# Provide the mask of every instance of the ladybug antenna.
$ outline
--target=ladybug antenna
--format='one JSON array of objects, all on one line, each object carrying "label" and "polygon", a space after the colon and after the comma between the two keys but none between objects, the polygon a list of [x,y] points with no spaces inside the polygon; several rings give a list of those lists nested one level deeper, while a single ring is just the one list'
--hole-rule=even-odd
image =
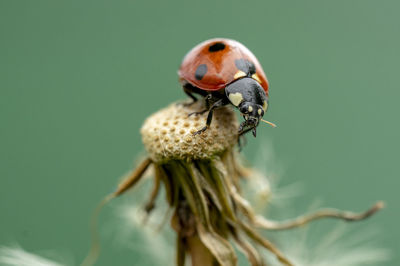
[{"label": "ladybug antenna", "polygon": [[261,121],[265,123],[270,125],[271,126],[275,128],[276,126],[277,128],[276,124],[273,123],[262,119],[260,119]]}]

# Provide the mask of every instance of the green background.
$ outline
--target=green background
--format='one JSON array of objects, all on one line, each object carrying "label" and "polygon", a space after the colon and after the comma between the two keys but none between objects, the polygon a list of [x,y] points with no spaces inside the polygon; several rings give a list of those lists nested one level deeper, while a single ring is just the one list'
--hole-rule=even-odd
[{"label": "green background", "polygon": [[[0,0],[0,246],[17,242],[29,251],[54,250],[66,253],[77,263],[85,256],[89,240],[88,217],[100,198],[114,189],[120,176],[132,167],[134,159],[143,151],[139,128],[148,115],[171,102],[185,97],[178,84],[176,71],[184,54],[197,43],[213,37],[233,38],[245,44],[258,57],[271,83],[270,108],[265,118],[278,124],[276,129],[260,126],[257,139],[250,137],[243,153],[252,160],[264,138],[272,142],[276,157],[286,168],[281,180],[285,184],[301,181],[306,192],[290,206],[299,215],[316,199],[321,199],[325,206],[360,211],[382,198],[388,208],[363,224],[378,228],[380,232],[374,240],[376,244],[393,250],[392,260],[384,265],[400,265],[399,242],[399,132],[400,2],[395,0],[321,1],[90,1],[12,1]],[[99,265],[146,265],[146,257],[104,240],[109,247],[102,255]],[[271,149],[268,144],[261,149]]]}]

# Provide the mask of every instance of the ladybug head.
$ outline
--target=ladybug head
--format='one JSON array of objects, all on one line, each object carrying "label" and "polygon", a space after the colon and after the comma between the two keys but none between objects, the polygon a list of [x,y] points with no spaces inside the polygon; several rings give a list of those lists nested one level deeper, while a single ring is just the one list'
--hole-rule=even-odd
[{"label": "ladybug head", "polygon": [[263,119],[262,118],[264,114],[264,111],[260,105],[251,103],[252,102],[244,102],[239,106],[239,110],[240,110],[245,120],[240,124],[239,131],[239,135],[245,134],[247,132],[251,130],[254,137],[256,137],[256,129],[260,121],[261,121],[272,126],[272,127],[276,127],[276,125],[275,124],[270,122]]},{"label": "ladybug head", "polygon": [[264,114],[264,111],[261,105],[251,102],[242,102],[238,107],[243,116],[245,120],[240,126],[239,132],[246,132],[251,130],[255,138],[256,136],[256,128],[261,120]]},{"label": "ladybug head", "polygon": [[239,109],[242,114],[249,119],[254,119],[258,120],[262,118],[264,114],[264,111],[262,106],[258,104],[251,102],[244,102],[239,105]]},{"label": "ladybug head", "polygon": [[[234,81],[225,88],[225,92],[229,100],[233,105],[237,107],[242,114],[245,120],[240,126],[239,130],[239,134],[243,134],[251,130],[254,136],[256,136],[256,128],[260,121],[267,122],[262,119],[268,106],[268,98],[262,86],[255,80],[252,78],[246,77]],[[268,123],[274,126],[272,123],[266,122]]]}]

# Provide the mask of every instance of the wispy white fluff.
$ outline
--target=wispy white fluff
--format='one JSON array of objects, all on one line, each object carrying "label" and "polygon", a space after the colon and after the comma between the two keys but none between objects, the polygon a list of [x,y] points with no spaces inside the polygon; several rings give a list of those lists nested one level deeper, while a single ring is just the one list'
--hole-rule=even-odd
[{"label": "wispy white fluff", "polygon": [[[382,263],[390,258],[390,252],[385,249],[377,247],[377,244],[371,242],[373,241],[379,233],[370,230],[356,231],[350,232],[347,224],[341,223],[333,229],[323,232],[314,226],[308,228],[293,230],[285,232],[275,233],[280,248],[289,259],[297,266],[350,266],[373,265],[383,265]],[[279,266],[282,264],[278,263],[273,255],[264,252],[272,266]],[[316,233],[319,237],[314,237]]]},{"label": "wispy white fluff", "polygon": [[[151,180],[146,180],[140,184],[130,196],[126,198],[125,203],[116,207],[115,212],[118,219],[114,220],[110,225],[112,225],[116,240],[121,247],[130,249],[137,253],[148,254],[148,261],[149,265],[174,265],[175,257],[175,242],[174,234],[170,228],[170,223],[171,215],[165,217],[168,212],[164,193],[160,193],[156,207],[147,219],[143,209],[143,205],[150,190]],[[165,222],[164,226],[160,228],[163,222]],[[143,223],[146,218],[147,220],[146,224]]]},{"label": "wispy white fluff", "polygon": [[[125,246],[137,252],[148,253],[150,260],[153,261],[159,265],[166,265],[166,262],[170,261],[172,266],[174,259],[174,248],[175,246],[168,243],[165,233],[156,231],[154,215],[145,227],[143,224],[144,214],[142,210],[136,206],[130,207],[125,206],[120,208],[120,213],[123,223],[118,227],[121,229],[119,233],[119,241]],[[162,223],[163,217],[157,216],[158,223]],[[139,237],[143,241],[137,241]],[[166,225],[169,226],[169,220]],[[167,229],[165,226],[163,230]]]},{"label": "wispy white fluff", "polygon": [[303,186],[300,182],[282,186],[281,184],[281,179],[284,174],[284,166],[280,161],[276,159],[272,141],[262,139],[261,142],[260,148],[257,152],[253,162],[254,171],[251,177],[243,183],[243,189],[245,197],[252,202],[253,208],[258,212],[265,212],[266,208],[270,206],[281,208],[288,206],[292,200],[301,194],[303,190]]},{"label": "wispy white fluff", "polygon": [[64,266],[62,264],[40,256],[26,251],[20,247],[16,246],[14,247],[0,246],[0,265],[7,266]]},{"label": "wispy white fluff", "polygon": [[[387,249],[379,248],[379,244],[371,242],[376,239],[379,234],[371,229],[373,226],[373,217],[367,221],[371,223],[367,230],[361,231],[354,230],[354,226],[352,227],[353,231],[348,230],[349,224],[342,221],[334,221],[339,224],[334,228],[319,230],[318,222],[301,229],[295,229],[268,234],[269,238],[272,236],[273,240],[285,255],[297,266],[351,266],[374,265],[381,265],[390,258],[390,253]],[[302,194],[302,184],[298,183],[283,187],[278,184],[284,172],[283,164],[276,160],[272,142],[265,139],[259,147],[266,147],[259,150],[256,156],[254,168],[259,171],[244,184],[244,190],[252,205],[258,207],[257,211],[264,211],[270,204],[276,209],[281,209],[287,212],[291,210],[290,206],[294,199]],[[259,191],[267,191],[266,186],[269,191],[268,201],[264,199],[264,204],[259,204],[263,198],[251,198],[252,191],[264,195]],[[274,256],[267,251],[263,252],[272,266],[281,266]],[[307,212],[318,209],[320,204],[317,201],[312,204]],[[287,217],[291,214],[282,215],[283,211],[280,212],[282,216]]]}]

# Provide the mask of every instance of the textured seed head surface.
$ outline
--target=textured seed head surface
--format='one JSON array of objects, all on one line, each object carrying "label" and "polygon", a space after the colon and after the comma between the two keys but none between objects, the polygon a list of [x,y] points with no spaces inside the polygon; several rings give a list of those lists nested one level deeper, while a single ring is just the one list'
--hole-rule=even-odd
[{"label": "textured seed head surface", "polygon": [[180,103],[175,103],[155,113],[146,119],[141,129],[142,140],[151,159],[156,162],[166,161],[176,159],[205,159],[210,158],[214,155],[234,146],[237,142],[238,123],[235,115],[233,111],[230,107],[224,107],[215,110],[210,128],[204,132],[194,136],[193,134],[205,126],[208,112],[201,114],[196,114],[189,116],[189,113],[198,112],[204,109],[202,102],[198,101],[197,103],[187,106]]}]

